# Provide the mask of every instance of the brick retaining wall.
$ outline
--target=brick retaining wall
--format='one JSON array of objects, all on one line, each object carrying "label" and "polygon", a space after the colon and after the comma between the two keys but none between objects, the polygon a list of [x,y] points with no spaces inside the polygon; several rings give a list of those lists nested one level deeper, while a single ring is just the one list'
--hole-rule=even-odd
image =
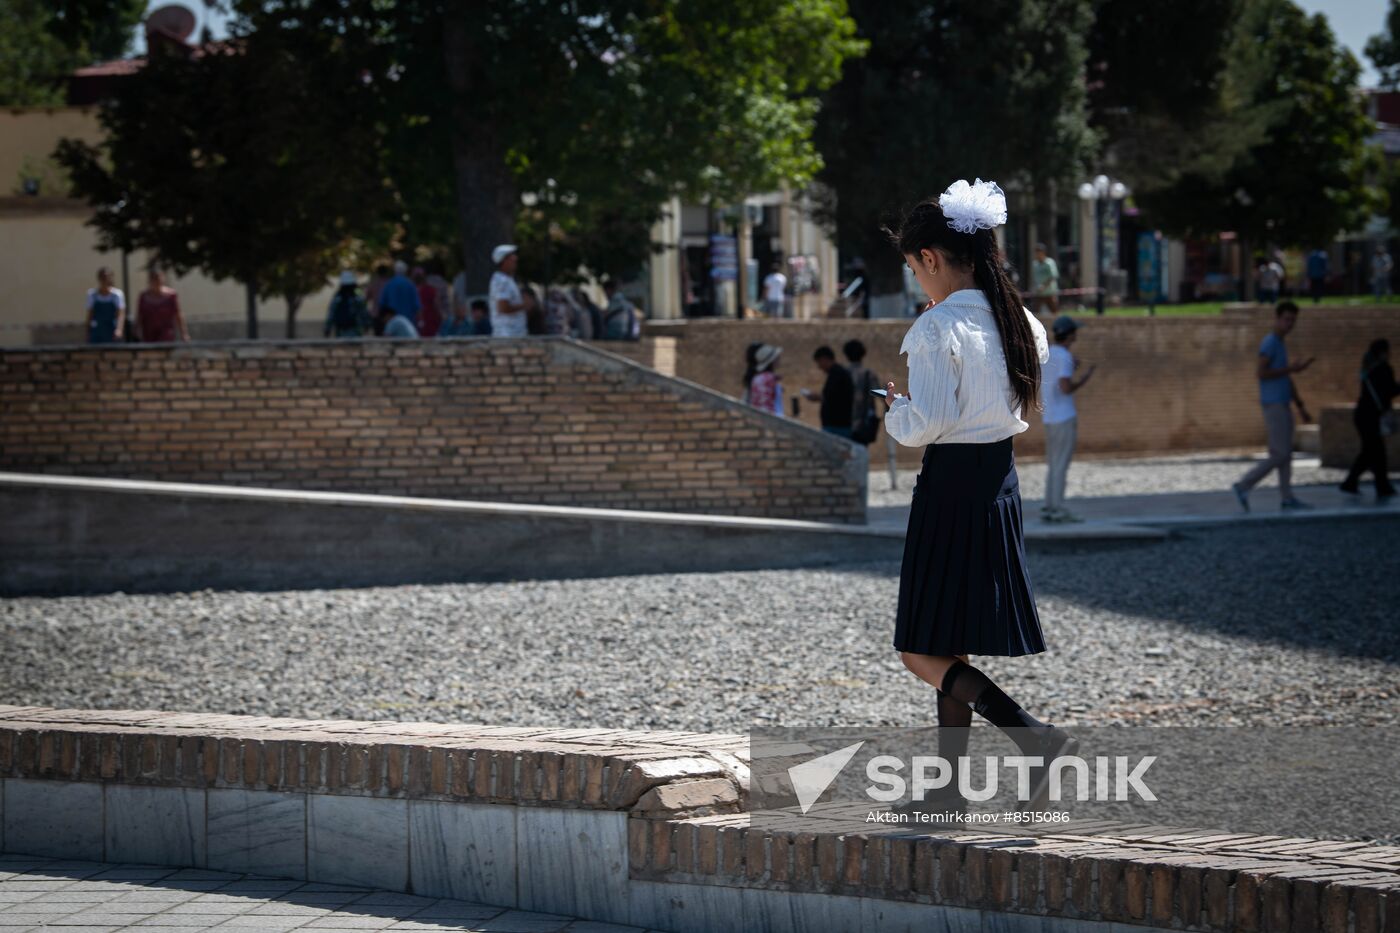
[{"label": "brick retaining wall", "polygon": [[[1214,317],[1163,317],[1143,318],[1076,316],[1083,325],[1074,352],[1079,358],[1099,364],[1094,378],[1076,398],[1080,413],[1079,450],[1088,454],[1138,454],[1266,446],[1253,373],[1258,345],[1272,322],[1273,309],[1245,306]],[[842,343],[855,337],[868,347],[867,362],[880,377],[907,386],[907,367],[898,350],[910,320],[729,321],[703,320],[646,323],[647,334],[678,336],[677,375],[731,395],[740,396],[745,347],[753,340],[784,347],[781,366],[788,400],[802,387],[820,388],[822,376],[811,360],[813,350],[826,343],[840,355]],[[1316,415],[1328,403],[1354,402],[1360,390],[1356,372],[1369,341],[1381,336],[1400,343],[1400,307],[1304,306],[1297,327],[1288,341],[1293,359],[1316,355],[1315,365],[1297,378],[1297,387]],[[1032,414],[1030,430],[1016,439],[1018,453],[1038,455],[1045,449],[1038,413]],[[817,424],[817,406],[803,400],[800,420]],[[900,448],[901,462],[916,466],[923,451]],[[883,444],[871,447],[872,465],[884,462]]]},{"label": "brick retaining wall", "polygon": [[[0,470],[498,501],[857,522],[865,517],[866,453],[859,447],[575,341],[541,338],[522,340],[471,338],[433,341],[314,341],[0,350]],[[626,347],[659,363],[665,342],[652,341]]]},{"label": "brick retaining wall", "polygon": [[746,811],[749,751],[743,735],[283,719],[146,711],[88,711],[0,705],[0,851],[249,871],[445,896],[670,930],[985,929],[1021,933],[1144,930],[1389,933],[1400,925],[1400,847],[1103,821],[1078,821],[1017,831],[868,824],[862,807],[819,805],[789,831],[770,813],[756,826]]}]

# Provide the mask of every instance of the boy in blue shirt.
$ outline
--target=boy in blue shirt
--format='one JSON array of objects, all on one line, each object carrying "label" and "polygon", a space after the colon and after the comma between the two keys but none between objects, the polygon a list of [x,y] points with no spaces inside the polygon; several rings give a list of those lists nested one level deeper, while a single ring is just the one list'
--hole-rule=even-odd
[{"label": "boy in blue shirt", "polygon": [[1243,510],[1249,512],[1248,492],[1271,471],[1278,470],[1282,509],[1299,509],[1307,506],[1293,495],[1290,484],[1294,429],[1291,405],[1296,403],[1301,418],[1307,424],[1311,418],[1291,379],[1292,374],[1303,372],[1314,361],[1312,357],[1298,363],[1290,364],[1284,339],[1296,324],[1299,309],[1293,301],[1284,301],[1277,304],[1275,326],[1260,344],[1256,373],[1260,387],[1260,397],[1268,438],[1268,457],[1245,474],[1232,488]]}]

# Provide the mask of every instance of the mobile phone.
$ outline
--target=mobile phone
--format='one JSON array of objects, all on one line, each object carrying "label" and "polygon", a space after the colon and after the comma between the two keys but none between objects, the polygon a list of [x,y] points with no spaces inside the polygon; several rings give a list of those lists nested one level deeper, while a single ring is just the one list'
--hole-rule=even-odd
[{"label": "mobile phone", "polygon": [[887,390],[883,389],[869,389],[870,393],[875,396],[879,397],[883,399],[888,396]]}]

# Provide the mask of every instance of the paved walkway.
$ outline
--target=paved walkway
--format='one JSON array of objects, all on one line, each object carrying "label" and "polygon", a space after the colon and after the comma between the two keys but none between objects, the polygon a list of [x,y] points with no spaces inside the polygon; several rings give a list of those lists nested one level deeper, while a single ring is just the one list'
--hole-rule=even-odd
[{"label": "paved walkway", "polygon": [[[1272,476],[1250,494],[1251,512],[1243,512],[1221,471],[1228,470],[1231,478],[1249,458],[1223,458],[1207,460],[1199,457],[1170,460],[1089,462],[1083,466],[1093,471],[1083,484],[1091,490],[1133,488],[1127,484],[1139,479],[1139,487],[1153,490],[1142,494],[1074,495],[1073,482],[1068,507],[1086,521],[1074,524],[1046,524],[1039,519],[1041,499],[1027,495],[1023,502],[1027,540],[1163,537],[1174,526],[1360,517],[1381,514],[1400,514],[1400,498],[1378,503],[1367,481],[1360,496],[1344,495],[1313,457],[1294,460],[1295,477],[1305,478],[1305,484],[1294,483],[1295,494],[1312,508],[1297,510],[1280,510],[1280,496]],[[890,504],[893,497],[903,500],[907,495],[881,490],[879,502],[868,509],[869,524],[882,528],[906,527],[909,509],[907,503]],[[1030,464],[1023,468],[1023,492],[1033,494],[1043,490],[1042,465]],[[1223,475],[1219,488],[1200,489],[1201,474],[1206,465],[1213,468],[1205,476]],[[900,477],[904,491],[913,488],[913,474]],[[1306,479],[1321,479],[1328,481],[1306,483]],[[872,477],[872,487],[882,481]]]},{"label": "paved walkway", "polygon": [[485,933],[644,933],[638,928],[457,901],[375,891],[351,886],[319,884],[213,871],[97,863],[0,854],[0,933],[54,929],[66,933],[115,933],[119,931],[174,933],[215,930],[233,933],[283,933],[294,930],[327,933],[373,930],[414,931],[478,931]]}]

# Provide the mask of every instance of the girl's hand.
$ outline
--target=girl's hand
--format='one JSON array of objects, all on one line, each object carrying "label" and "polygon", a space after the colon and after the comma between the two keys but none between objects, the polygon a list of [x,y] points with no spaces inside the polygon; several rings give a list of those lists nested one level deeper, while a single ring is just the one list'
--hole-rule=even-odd
[{"label": "girl's hand", "polygon": [[893,382],[887,382],[885,387],[887,394],[887,396],[885,400],[887,404],[891,403],[898,397],[895,385]]}]

